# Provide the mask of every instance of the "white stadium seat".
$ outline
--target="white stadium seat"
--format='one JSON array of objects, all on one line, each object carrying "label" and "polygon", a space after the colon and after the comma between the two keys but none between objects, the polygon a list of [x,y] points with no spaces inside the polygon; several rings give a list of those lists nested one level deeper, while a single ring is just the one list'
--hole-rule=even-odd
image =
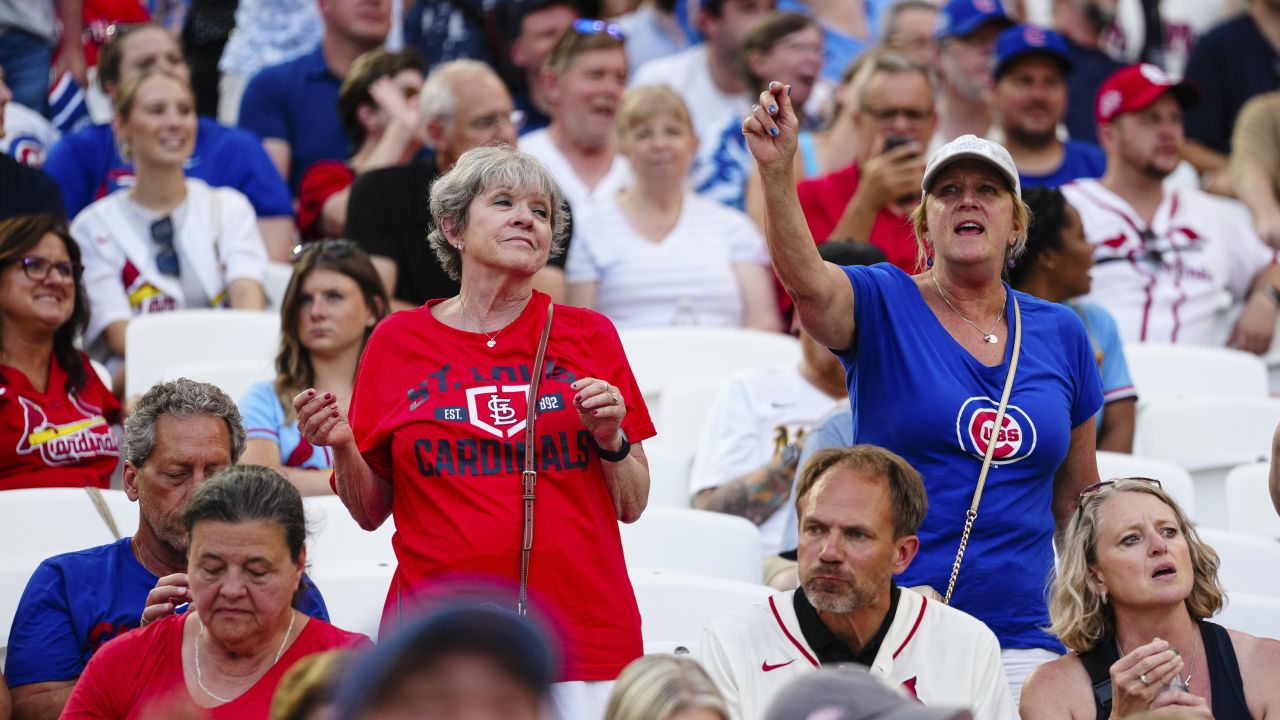
[{"label": "white stadium seat", "polygon": [[330,616],[331,623],[345,630],[362,633],[376,641],[382,610],[396,565],[392,562],[350,562],[322,563],[309,566],[307,572],[316,585],[323,597]]},{"label": "white stadium seat", "polygon": [[283,303],[283,298],[293,274],[293,265],[288,263],[268,262],[264,289],[268,302],[268,308],[272,311],[278,311]]},{"label": "white stadium seat", "polygon": [[1226,477],[1227,529],[1233,532],[1265,536],[1274,540],[1280,537],[1280,518],[1271,500],[1268,483],[1270,467],[1269,463],[1253,463],[1239,466],[1231,470]]},{"label": "white stadium seat", "polygon": [[1273,596],[1261,596],[1242,593],[1233,593],[1228,596],[1226,607],[1211,620],[1225,627],[1242,631],[1258,637],[1280,639],[1280,598]]},{"label": "white stadium seat", "polygon": [[304,507],[309,535],[307,543],[307,556],[309,562],[323,565],[366,562],[371,563],[395,563],[395,555],[390,541],[395,531],[394,519],[390,517],[375,531],[366,531],[357,524],[346,507],[336,495],[304,497]]},{"label": "white stadium seat", "polygon": [[1228,594],[1243,593],[1268,596],[1280,598],[1280,542],[1252,535],[1246,535],[1227,531],[1201,528],[1199,532],[1202,539],[1216,551],[1220,559],[1219,580]]},{"label": "white stadium seat", "polygon": [[690,457],[668,447],[660,442],[646,441],[644,449],[649,468],[650,480],[650,488],[647,513],[658,507],[690,508],[689,483]]},{"label": "white stadium seat", "polygon": [[738,516],[693,509],[665,507],[648,507],[636,523],[619,525],[627,567],[674,570],[751,583],[760,583],[762,578],[761,540],[758,528],[751,522]]},{"label": "white stadium seat", "polygon": [[660,393],[645,397],[657,432],[657,436],[645,443],[646,452],[651,446],[661,448],[670,454],[674,461],[684,465],[683,481],[684,507],[689,505],[689,492],[688,481],[690,467],[706,422],[715,399],[724,385],[724,378],[704,378],[673,380],[665,384]]},{"label": "white stadium seat", "polygon": [[129,321],[126,332],[126,397],[141,394],[158,382],[182,377],[185,370],[192,367],[207,369],[210,363],[240,363],[265,370],[269,379],[279,344],[280,323],[278,314],[261,311],[200,309],[142,315]]},{"label": "white stadium seat", "polygon": [[1198,346],[1143,343],[1125,343],[1124,354],[1140,401],[1162,397],[1190,397],[1194,396],[1260,398],[1269,396],[1268,367],[1257,355],[1233,349]]},{"label": "white stadium seat", "polygon": [[[36,488],[0,491],[0,546],[29,555],[44,557],[110,543],[116,540],[84,488]],[[137,528],[137,507],[128,500],[122,490],[102,490],[102,494],[121,536],[130,535]]]},{"label": "white stadium seat", "polygon": [[739,370],[780,362],[797,362],[801,357],[799,341],[787,334],[745,329],[689,327],[668,327],[624,330],[619,333],[628,361],[645,396],[659,392],[669,383],[677,380],[705,378],[722,379]]},{"label": "white stadium seat", "polygon": [[697,656],[703,629],[724,614],[764,602],[776,591],[763,585],[675,572],[647,571],[632,570],[630,574],[642,618],[642,632],[646,653],[690,653]]},{"label": "white stadium seat", "polygon": [[1098,476],[1103,480],[1128,477],[1149,477],[1160,481],[1162,489],[1178,503],[1190,519],[1196,521],[1193,478],[1185,469],[1173,463],[1135,455],[1102,451],[1097,451]]},{"label": "white stadium seat", "polygon": [[1140,405],[1135,430],[1135,452],[1141,455],[1175,463],[1190,471],[1195,481],[1196,509],[1199,522],[1203,525],[1221,528],[1226,526],[1226,503],[1225,476],[1235,466],[1269,459],[1273,432],[1280,420],[1280,398],[1217,398],[1199,397],[1176,398],[1166,397],[1147,400]]}]

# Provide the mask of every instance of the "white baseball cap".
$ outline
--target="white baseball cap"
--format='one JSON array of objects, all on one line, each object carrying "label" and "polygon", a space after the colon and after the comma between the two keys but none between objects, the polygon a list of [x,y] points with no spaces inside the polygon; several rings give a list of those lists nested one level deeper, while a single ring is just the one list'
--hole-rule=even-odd
[{"label": "white baseball cap", "polygon": [[929,157],[921,185],[923,202],[934,179],[945,167],[958,160],[969,159],[981,161],[990,165],[1002,174],[1014,191],[1015,196],[1022,198],[1018,171],[1012,158],[1006,148],[998,143],[967,133],[936,149]]}]

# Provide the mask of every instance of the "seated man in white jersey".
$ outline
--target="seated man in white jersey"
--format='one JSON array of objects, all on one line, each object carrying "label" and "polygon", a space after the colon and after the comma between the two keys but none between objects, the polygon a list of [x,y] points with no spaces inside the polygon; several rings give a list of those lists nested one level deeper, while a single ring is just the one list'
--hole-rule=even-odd
[{"label": "seated man in white jersey", "polygon": [[797,508],[800,518],[800,589],[775,594],[765,603],[733,612],[713,622],[704,633],[700,657],[736,720],[760,719],[773,698],[790,680],[824,666],[853,662],[867,667],[874,676],[929,706],[966,706],[977,718],[997,720],[1017,718],[995,635],[979,620],[896,584],[893,579],[910,565],[919,546],[917,531],[928,509],[922,477],[902,457],[881,448],[858,444],[850,448],[823,450],[802,469],[797,488]]},{"label": "seated man in white jersey", "polygon": [[[1212,345],[1224,343],[1260,355],[1270,348],[1280,304],[1280,269],[1273,252],[1257,238],[1247,213],[1237,205],[1195,189],[1166,190],[1161,183],[1177,167],[1184,146],[1183,109],[1199,98],[1194,86],[1174,81],[1154,65],[1141,64],[1125,67],[1102,83],[1095,107],[1099,140],[1107,155],[1107,172],[1099,179],[1078,180],[1063,186],[1061,191],[1080,214],[1087,240],[1094,246],[1093,290],[1081,300],[1103,306],[1115,319],[1123,341]],[[1239,316],[1229,331],[1225,321],[1239,305]]]}]

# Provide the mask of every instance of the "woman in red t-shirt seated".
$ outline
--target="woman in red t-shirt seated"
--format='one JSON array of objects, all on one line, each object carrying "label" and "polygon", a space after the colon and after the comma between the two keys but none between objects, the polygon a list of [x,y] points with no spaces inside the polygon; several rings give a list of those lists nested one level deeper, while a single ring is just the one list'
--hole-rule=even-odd
[{"label": "woman in red t-shirt seated", "polygon": [[352,141],[352,155],[346,160],[321,160],[311,165],[300,180],[297,225],[304,241],[341,237],[345,226],[350,188],[357,174],[372,170],[407,163],[421,148],[417,97],[424,81],[424,62],[419,54],[412,50],[392,52],[379,48],[358,56],[344,79],[337,100],[337,111],[345,132]]},{"label": "woman in red t-shirt seated", "polygon": [[73,342],[87,324],[88,308],[83,287],[79,248],[58,218],[48,215],[22,215],[0,222],[0,449],[0,490],[39,487],[106,487],[119,459],[119,445],[110,427],[121,421],[120,405]]},{"label": "woman in red t-shirt seated", "polygon": [[242,465],[226,469],[199,486],[183,510],[182,521],[190,540],[187,570],[192,612],[169,616],[111,640],[94,655],[76,685],[61,717],[107,719],[202,715],[214,719],[254,720],[267,718],[273,692],[290,666],[307,655],[335,648],[369,645],[369,639],[299,613],[293,606],[306,561],[304,509],[299,492],[275,471],[260,466]]},{"label": "woman in red t-shirt seated", "polygon": [[[397,568],[384,612],[384,625],[397,624],[414,594],[462,573],[512,584],[511,606],[517,606],[516,584],[527,575],[528,604],[548,614],[565,653],[556,699],[563,717],[601,717],[605,698],[596,681],[610,681],[643,650],[639,614],[622,553],[618,523],[637,520],[648,501],[649,473],[641,443],[655,432],[614,326],[599,312],[568,306],[551,307],[550,297],[533,289],[533,277],[565,243],[568,223],[562,192],[548,170],[530,155],[502,146],[468,150],[432,187],[430,243],[446,272],[461,283],[459,295],[393,314],[377,325],[360,361],[350,406],[350,425],[331,391],[308,389],[293,399],[304,439],[333,449],[336,491],[359,524],[372,531],[395,512]],[[525,501],[526,428],[531,426],[536,503]],[[546,329],[545,365],[534,360]]]}]

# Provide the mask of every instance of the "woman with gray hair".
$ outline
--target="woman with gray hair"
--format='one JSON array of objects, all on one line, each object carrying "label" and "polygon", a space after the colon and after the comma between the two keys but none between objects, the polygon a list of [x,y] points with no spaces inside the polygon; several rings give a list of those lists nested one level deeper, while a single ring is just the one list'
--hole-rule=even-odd
[{"label": "woman with gray hair", "polygon": [[392,541],[399,563],[388,594],[383,626],[398,625],[412,596],[449,575],[480,575],[512,584],[512,604],[525,609],[527,599],[553,618],[564,652],[563,682],[556,692],[565,717],[599,716],[607,691],[588,683],[611,680],[642,651],[638,609],[625,567],[617,523],[636,521],[647,503],[649,474],[641,443],[655,432],[614,328],[603,315],[577,307],[553,307],[548,296],[533,289],[533,277],[563,245],[567,220],[561,191],[552,175],[534,157],[506,147],[470,149],[432,188],[430,242],[446,272],[460,281],[459,295],[393,314],[377,326],[361,359],[347,418],[327,388],[306,389],[294,399],[300,430],[308,442],[333,449],[336,490],[358,523],[372,531],[394,513],[398,530]]},{"label": "woman with gray hair", "polygon": [[1260,638],[1207,621],[1223,607],[1227,599],[1218,579],[1219,557],[1202,539],[1177,503],[1151,478],[1123,478],[1096,483],[1081,491],[1078,511],[1074,514],[1061,543],[1058,569],[1050,588],[1051,629],[1072,652],[1037,669],[1026,682],[1019,713],[1025,720],[1082,720],[1150,717],[1220,718],[1272,718],[1280,716],[1280,641]]},{"label": "woman with gray hair", "polygon": [[62,717],[105,719],[150,717],[266,718],[277,685],[291,665],[311,654],[337,648],[368,647],[369,639],[303,614],[293,607],[306,563],[304,507],[298,491],[275,471],[260,466],[244,465],[224,469],[197,488],[182,512],[182,523],[190,539],[188,566],[192,612],[169,616],[115,638],[94,654],[75,686]]},{"label": "woman with gray hair", "polygon": [[[806,332],[838,355],[848,374],[854,443],[882,446],[903,456],[926,477],[930,508],[919,533],[921,551],[900,579],[906,585],[928,585],[946,594],[946,601],[984,621],[998,637],[1015,698],[1027,671],[1062,652],[1058,640],[1041,629],[1049,620],[1042,587],[1053,565],[1053,534],[1069,520],[1081,488],[1097,480],[1094,415],[1103,401],[1097,365],[1082,322],[1070,309],[1012,290],[1002,277],[1024,250],[1029,220],[1016,167],[1005,147],[967,134],[939,148],[928,158],[921,184],[921,201],[912,216],[923,271],[913,276],[889,264],[843,267],[821,260],[798,200],[793,168],[798,122],[785,86],[774,81],[742,124],[766,191],[766,236],[773,264]],[[904,111],[886,106],[886,118]]]}]

